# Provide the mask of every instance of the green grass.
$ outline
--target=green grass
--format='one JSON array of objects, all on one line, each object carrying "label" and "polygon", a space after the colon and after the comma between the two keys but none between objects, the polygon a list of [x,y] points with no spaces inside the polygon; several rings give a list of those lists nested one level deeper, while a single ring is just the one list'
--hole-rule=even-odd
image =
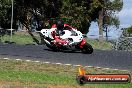
[{"label": "green grass", "polygon": [[[77,83],[75,79],[76,79],[76,75],[78,74],[78,67],[68,66],[52,64],[45,64],[41,62],[37,63],[38,62],[28,62],[24,61],[8,60],[0,59],[0,88],[2,84],[2,86],[6,86],[3,88],[25,88],[23,87],[32,88],[107,88],[132,88],[132,83],[126,84],[87,84],[83,86],[81,86],[78,84]],[[115,74],[124,73],[128,73],[132,75],[132,72],[127,71],[123,71],[107,70],[100,69],[94,68],[86,68],[88,74],[104,74],[117,73]]]},{"label": "green grass", "polygon": [[[12,42],[16,42],[14,43],[22,45],[27,44],[36,44],[33,40],[32,38],[28,33],[24,32],[23,33],[19,32],[15,32],[12,37]],[[10,41],[10,35],[4,35],[2,38],[2,42],[9,41]],[[35,37],[38,39],[39,39],[39,37]]]},{"label": "green grass", "polygon": [[64,75],[56,74],[53,75],[53,73],[42,72],[38,72],[26,71],[4,71],[0,72],[1,75],[0,76],[1,79],[9,80],[7,79],[12,80],[17,80],[22,82],[31,83],[38,83],[38,84],[42,83],[51,84],[51,83],[56,84],[75,84],[75,82],[70,76],[63,74]]},{"label": "green grass", "polygon": [[92,45],[94,49],[102,49],[111,50],[112,48],[112,44],[111,43],[104,40],[105,41],[101,42],[98,40],[87,39],[87,42]]}]

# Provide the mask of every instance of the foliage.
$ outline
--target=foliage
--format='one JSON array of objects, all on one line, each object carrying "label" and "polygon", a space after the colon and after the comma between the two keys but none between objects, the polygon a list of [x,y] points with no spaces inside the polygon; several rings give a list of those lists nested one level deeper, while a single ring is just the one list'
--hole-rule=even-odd
[{"label": "foliage", "polygon": [[122,31],[123,29],[122,34],[118,39],[118,41],[115,41],[113,48],[119,50],[121,50],[132,51],[132,37],[131,39],[132,35],[132,26],[131,26],[127,28],[123,28]]},{"label": "foliage", "polygon": [[119,41],[113,41],[113,47],[112,45],[113,49],[119,50],[132,51],[132,38],[131,37],[127,37],[127,35],[125,35],[121,36],[118,40]]},{"label": "foliage", "polygon": [[[44,22],[45,23],[51,18],[57,18],[55,17],[64,18],[68,18],[71,20],[67,20],[68,23],[74,27],[76,27],[81,31],[85,33],[87,33],[89,28],[92,21],[98,21],[99,17],[99,12],[104,8],[106,12],[104,15],[107,16],[105,20],[103,25],[107,24],[110,25],[114,25],[118,26],[119,25],[119,21],[115,15],[114,16],[115,12],[120,11],[122,8],[123,3],[122,0],[106,0],[106,2],[103,0],[14,0],[14,23],[13,27],[15,27],[16,29],[17,25],[16,24],[18,20],[25,25],[28,29],[30,28],[31,18],[34,18],[37,22],[38,26],[38,30],[39,30],[43,27],[45,27],[45,26]],[[0,22],[2,26],[6,24],[10,24],[11,12],[11,0],[1,0],[0,3],[1,9],[2,9],[0,13]],[[44,26],[40,26],[43,25],[44,25]]]},{"label": "foliage", "polygon": [[0,0],[0,26],[4,28],[7,27],[5,28],[9,28],[10,27],[10,23],[11,15],[10,16],[11,10],[11,4],[10,0]]},{"label": "foliage", "polygon": [[131,26],[126,29],[128,33],[128,34],[132,34],[132,26]]},{"label": "foliage", "polygon": [[63,13],[59,14],[63,17],[67,17],[72,19],[71,20],[69,23],[73,26],[76,27],[81,31],[85,33],[89,32],[88,31],[88,29],[92,20],[94,20],[90,17],[89,13],[90,15],[90,12],[88,12],[89,7],[90,9],[90,4],[93,3],[88,1],[88,0],[79,1],[81,0],[75,0],[73,1],[69,0],[65,0],[64,2],[63,0],[61,11]]},{"label": "foliage", "polygon": [[120,23],[119,19],[116,14],[121,11],[121,10],[123,6],[123,1],[121,0],[106,0],[104,4],[104,16],[103,27],[105,28],[107,26],[116,26],[114,27],[119,28]]}]

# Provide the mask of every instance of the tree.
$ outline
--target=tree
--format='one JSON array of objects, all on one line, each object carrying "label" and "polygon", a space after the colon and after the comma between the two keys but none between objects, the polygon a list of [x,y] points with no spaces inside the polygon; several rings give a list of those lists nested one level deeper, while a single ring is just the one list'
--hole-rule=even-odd
[{"label": "tree", "polygon": [[131,36],[132,32],[132,26],[131,26],[127,28],[126,29],[126,30],[129,36]]},{"label": "tree", "polygon": [[[121,0],[81,0],[14,0],[14,23],[13,27],[16,27],[16,25],[15,25],[18,20],[25,25],[29,32],[30,32],[30,24],[31,18],[34,18],[37,22],[38,25],[42,24],[42,20],[44,23],[51,18],[67,18],[71,20],[66,20],[66,22],[67,22],[74,27],[75,27],[82,32],[86,34],[87,33],[92,21],[96,21],[99,23],[99,27],[100,31],[99,30],[100,35],[103,35],[103,27],[107,25],[106,24],[110,26],[110,25],[114,25],[118,26],[119,25],[119,21],[117,17],[116,18],[115,13],[120,11],[122,7],[123,3]],[[2,0],[0,1],[2,8],[4,7],[5,9],[0,10],[5,12],[0,12],[0,21],[4,23],[1,25],[5,25],[6,23],[10,23],[11,13],[11,4],[10,0]],[[39,30],[42,29],[42,26],[40,26],[39,25],[37,29]]]},{"label": "tree", "polygon": [[118,28],[120,24],[119,18],[115,15],[120,11],[121,11],[121,10],[123,6],[123,1],[121,0],[102,0],[103,5],[102,3],[102,9],[100,10],[99,17],[99,22],[98,20],[99,26],[99,35],[101,35],[100,38],[101,41],[103,38],[103,29],[106,28],[107,30],[108,26],[116,26],[114,27]]},{"label": "tree", "polygon": [[[62,18],[63,17],[70,18],[69,24],[70,24],[75,27],[76,27],[81,31],[85,33],[87,33],[91,22],[92,20],[94,20],[89,17],[92,16],[90,12],[88,10],[90,6],[91,3],[93,3],[89,1],[91,0],[85,0],[81,1],[77,0],[73,1],[69,0],[39,0],[35,1],[37,0],[15,0],[16,14],[18,14],[14,17],[17,17],[21,21],[26,24],[29,25],[28,22],[30,22],[26,19],[29,13],[29,15],[34,15],[39,25],[39,22],[41,19],[46,20],[52,17],[58,17]],[[96,18],[95,16],[92,17]],[[90,13],[90,15],[88,14]]]},{"label": "tree", "polygon": [[0,26],[3,28],[10,28],[10,23],[11,23],[9,19],[11,19],[11,14],[8,13],[11,13],[11,1],[9,0],[1,0],[0,3]]},{"label": "tree", "polygon": [[64,0],[62,3],[61,13],[60,16],[62,17],[66,17],[72,19],[69,21],[69,25],[70,24],[75,27],[79,29],[81,32],[86,33],[88,32],[88,29],[92,20],[89,14],[89,10],[88,12],[89,7],[92,2],[90,2],[87,0],[73,0],[75,1],[68,0]]},{"label": "tree", "polygon": [[[30,21],[35,20],[36,20],[36,21],[39,26],[38,25],[37,30],[41,30],[42,28],[42,23],[43,25],[42,21],[46,21],[44,20],[48,17],[46,16],[50,13],[47,12],[48,10],[49,3],[48,0],[36,0],[38,1],[34,0],[14,0],[14,15],[15,19],[14,20],[18,21],[18,20],[25,26],[28,31],[28,32],[32,37],[34,41],[38,44],[39,44],[39,40],[37,40],[31,31],[32,31],[31,28],[32,22]],[[40,33],[41,39],[42,37]]]}]

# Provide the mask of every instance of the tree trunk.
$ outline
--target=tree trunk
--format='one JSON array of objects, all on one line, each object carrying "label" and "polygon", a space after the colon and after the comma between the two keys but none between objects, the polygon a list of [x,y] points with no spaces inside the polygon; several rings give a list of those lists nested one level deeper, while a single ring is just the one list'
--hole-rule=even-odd
[{"label": "tree trunk", "polygon": [[99,22],[98,20],[99,28],[99,41],[103,41],[104,40],[103,37],[103,11],[104,13],[103,9],[99,11]]},{"label": "tree trunk", "polygon": [[28,24],[24,23],[22,23],[26,28],[26,29],[28,33],[32,38],[34,42],[37,42],[35,43],[39,45],[41,43],[39,41],[34,35],[29,28]]},{"label": "tree trunk", "polygon": [[106,41],[108,41],[108,27],[106,27]]},{"label": "tree trunk", "polygon": [[43,45],[45,44],[44,38],[42,34],[40,33],[39,32],[40,38],[40,44]]},{"label": "tree trunk", "polygon": [[32,38],[35,43],[39,45],[41,43],[39,41],[29,29],[28,32]]}]

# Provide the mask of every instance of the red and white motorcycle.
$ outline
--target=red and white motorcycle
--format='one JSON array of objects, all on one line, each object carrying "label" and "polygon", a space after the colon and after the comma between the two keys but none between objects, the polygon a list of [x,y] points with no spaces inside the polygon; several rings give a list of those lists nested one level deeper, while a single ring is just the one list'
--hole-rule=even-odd
[{"label": "red and white motorcycle", "polygon": [[52,32],[56,30],[56,28],[52,28],[50,29],[43,29],[42,28],[41,33],[44,37],[44,39],[46,46],[54,51],[68,51],[66,50],[70,51],[68,50],[75,51],[82,51],[82,53],[89,54],[93,53],[93,49],[91,45],[87,43],[87,42],[84,38],[82,33],[76,29],[75,28],[71,28],[73,29],[71,30],[66,29],[62,31],[64,32],[63,35],[59,36],[62,40],[65,40],[65,43],[61,44],[57,44],[52,35]]}]

